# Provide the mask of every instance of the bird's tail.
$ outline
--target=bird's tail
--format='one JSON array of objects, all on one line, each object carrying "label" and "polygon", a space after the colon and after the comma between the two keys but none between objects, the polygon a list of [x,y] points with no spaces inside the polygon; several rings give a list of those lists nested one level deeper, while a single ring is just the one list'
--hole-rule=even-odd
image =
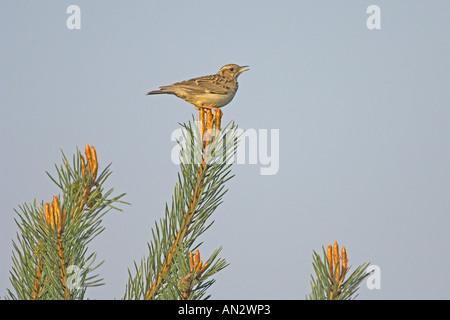
[{"label": "bird's tail", "polygon": [[161,94],[168,93],[162,90],[154,90],[149,92],[145,95]]}]

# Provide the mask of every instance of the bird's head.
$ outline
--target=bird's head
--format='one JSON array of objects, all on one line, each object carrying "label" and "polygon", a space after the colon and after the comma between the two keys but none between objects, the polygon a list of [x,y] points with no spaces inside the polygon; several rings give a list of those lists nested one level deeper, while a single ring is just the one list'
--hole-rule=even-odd
[{"label": "bird's head", "polygon": [[250,69],[245,69],[249,67],[247,66],[241,66],[234,64],[227,64],[220,69],[218,73],[224,76],[229,77],[236,79],[237,79],[240,74],[245,71],[247,71]]}]

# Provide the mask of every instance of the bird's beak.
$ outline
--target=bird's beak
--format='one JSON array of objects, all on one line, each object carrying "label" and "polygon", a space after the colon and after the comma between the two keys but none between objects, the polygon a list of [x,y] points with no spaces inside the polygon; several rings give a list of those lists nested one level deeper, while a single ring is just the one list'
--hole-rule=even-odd
[{"label": "bird's beak", "polygon": [[[249,70],[248,67],[250,66],[240,66],[240,70],[239,70],[238,74],[240,74],[244,72]],[[246,68],[248,69],[245,69]]]}]

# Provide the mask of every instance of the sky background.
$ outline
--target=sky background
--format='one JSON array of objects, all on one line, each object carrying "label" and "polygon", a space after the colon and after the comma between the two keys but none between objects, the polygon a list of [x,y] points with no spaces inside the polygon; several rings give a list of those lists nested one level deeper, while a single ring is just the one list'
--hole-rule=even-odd
[{"label": "sky background", "polygon": [[[87,142],[96,148],[101,170],[111,163],[112,172],[106,186],[115,188],[115,195],[125,192],[130,206],[122,205],[123,212],[110,212],[103,219],[106,230],[89,246],[105,263],[98,270],[106,285],[88,290],[87,297],[102,299],[122,298],[130,268],[146,254],[154,222],[163,216],[166,202],[170,203],[179,168],[170,159],[175,143],[169,139],[180,123],[199,116],[193,106],[173,96],[145,96],[146,91],[189,78],[216,73],[226,63],[249,65],[251,70],[239,76],[239,92],[224,110],[223,124],[233,120],[243,129],[279,129],[279,172],[274,175],[260,175],[261,164],[235,164],[224,202],[212,216],[215,223],[202,237],[201,258],[223,245],[222,256],[231,264],[216,276],[217,281],[209,291],[213,299],[304,299],[310,292],[312,253],[337,240],[341,247],[345,245],[352,268],[369,261],[381,269],[381,290],[369,290],[364,282],[361,286],[359,299],[449,299],[450,205],[450,58],[450,2],[446,0],[424,1],[55,1],[1,1],[0,6],[0,96],[1,106],[0,129],[0,297],[7,295],[13,239],[17,236],[14,208],[34,200],[49,202],[58,190],[45,173],[57,174],[53,164],[61,164],[61,150],[69,157]],[[81,30],[68,30],[66,8],[73,3],[81,8]],[[374,4],[381,8],[381,30],[368,30],[366,7]]]}]

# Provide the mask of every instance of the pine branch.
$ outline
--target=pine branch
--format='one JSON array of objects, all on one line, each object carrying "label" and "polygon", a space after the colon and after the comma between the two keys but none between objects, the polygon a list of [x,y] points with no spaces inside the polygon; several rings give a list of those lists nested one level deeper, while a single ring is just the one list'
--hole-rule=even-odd
[{"label": "pine branch", "polygon": [[[206,224],[207,220],[221,202],[226,191],[223,191],[225,182],[229,180],[230,167],[229,160],[234,155],[237,145],[236,128],[233,123],[220,131],[221,111],[213,116],[211,110],[206,111],[206,125],[204,111],[200,109],[200,125],[193,127],[190,123],[181,126],[185,129],[183,133],[184,144],[178,141],[181,148],[181,170],[172,200],[171,209],[166,204],[165,217],[152,229],[153,240],[149,245],[149,256],[141,261],[140,265],[135,264],[135,276],[130,275],[124,299],[177,299],[181,293],[176,289],[181,277],[179,268],[188,255],[196,240],[212,223]],[[226,264],[220,258],[215,265],[209,268],[214,272],[219,272]],[[208,260],[210,265],[214,260]]]},{"label": "pine branch", "polygon": [[203,266],[203,262],[200,258],[200,254],[198,249],[195,254],[195,260],[193,254],[194,253],[190,252],[189,257],[189,273],[178,282],[178,288],[182,294],[180,297],[181,300],[188,300],[191,296],[193,292],[195,283],[200,280],[201,276],[206,270],[209,265],[208,260]]},{"label": "pine branch", "polygon": [[176,252],[190,225],[192,221],[193,214],[198,202],[201,190],[203,189],[203,185],[205,176],[204,174],[206,167],[206,163],[204,160],[199,167],[197,173],[197,179],[188,209],[187,213],[184,215],[184,219],[172,245],[159,273],[157,279],[153,283],[145,298],[147,299],[151,299],[154,297],[161,286],[171,266],[173,260],[173,256]]},{"label": "pine branch", "polygon": [[354,272],[345,279],[351,267],[346,264],[348,264],[347,253],[345,247],[342,248],[342,254],[339,256],[339,248],[336,241],[333,246],[328,246],[326,253],[323,247],[323,258],[313,250],[313,267],[317,278],[315,279],[311,274],[311,287],[312,291],[308,298],[311,300],[348,300],[357,298],[355,294],[358,289],[361,282],[371,274],[365,271],[370,263],[362,264],[356,268]]},{"label": "pine branch", "polygon": [[[44,214],[49,226],[52,230],[48,232],[53,231],[57,233],[56,247],[60,264],[59,263],[61,285],[64,292],[64,295],[67,300],[71,299],[69,292],[66,285],[66,273],[64,253],[64,248],[62,240],[62,236],[64,229],[66,217],[66,213],[65,209],[61,214],[61,210],[59,206],[58,199],[55,195],[51,204],[47,203],[45,205],[45,210]],[[40,265],[44,263],[43,259],[40,259]],[[39,266],[36,277],[38,279]]]},{"label": "pine branch", "polygon": [[34,285],[33,289],[32,300],[34,300],[38,299],[40,291],[41,291],[42,287],[41,283],[41,278],[43,267],[44,262],[41,257],[40,259],[39,257],[39,262],[37,267]]},{"label": "pine branch", "polygon": [[[18,215],[16,222],[20,231],[17,235],[17,243],[13,241],[14,250],[12,258],[13,266],[10,275],[10,281],[16,292],[8,290],[11,299],[83,299],[87,287],[99,284],[96,277],[89,274],[102,264],[93,265],[96,256],[94,253],[86,256],[88,249],[87,244],[104,230],[100,222],[104,214],[113,208],[112,204],[116,202],[123,202],[119,200],[123,195],[111,198],[112,189],[103,193],[103,184],[110,173],[107,167],[97,178],[98,166],[97,157],[95,149],[86,144],[86,160],[79,151],[73,158],[73,167],[63,153],[63,166],[56,166],[58,178],[54,178],[47,173],[53,182],[61,189],[62,195],[54,196],[51,203],[42,203],[38,205],[35,199],[34,204],[19,206],[20,211],[15,210]],[[80,274],[76,274],[78,286],[74,286],[71,280],[73,276],[69,273],[74,269],[80,270]]]}]

